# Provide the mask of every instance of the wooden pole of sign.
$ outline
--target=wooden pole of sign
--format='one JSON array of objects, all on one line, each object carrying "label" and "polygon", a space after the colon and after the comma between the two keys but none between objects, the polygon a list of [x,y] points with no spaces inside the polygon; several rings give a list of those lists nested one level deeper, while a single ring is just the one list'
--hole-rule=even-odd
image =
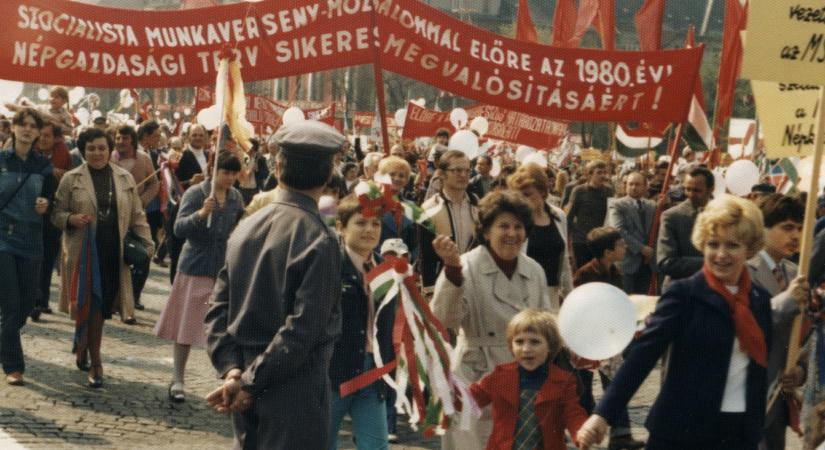
[{"label": "wooden pole of sign", "polygon": [[[373,64],[374,82],[376,93],[376,97],[378,104],[378,111],[382,135],[383,150],[386,156],[390,154],[390,150],[388,128],[386,114],[385,96],[382,69],[380,41],[378,39],[374,45],[374,60]],[[374,31],[377,28],[376,19],[376,14],[374,10],[371,13],[371,24]]]},{"label": "wooden pole of sign", "polygon": [[[798,274],[808,276],[813,240],[813,232],[817,197],[819,189],[820,168],[822,164],[823,150],[823,141],[825,141],[825,114],[821,111],[825,97],[825,87],[820,87],[818,105],[818,124],[814,150],[812,175],[809,182],[800,248]],[[800,313],[793,321],[785,368],[785,372],[792,369],[798,362],[801,353],[800,344],[800,333],[803,317]],[[782,386],[778,383],[770,394],[766,410],[769,410],[778,397]]]}]

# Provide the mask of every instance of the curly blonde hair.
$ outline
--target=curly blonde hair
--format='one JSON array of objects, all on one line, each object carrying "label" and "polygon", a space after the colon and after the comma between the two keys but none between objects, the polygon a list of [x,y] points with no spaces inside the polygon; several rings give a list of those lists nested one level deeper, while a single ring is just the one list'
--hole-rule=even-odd
[{"label": "curly blonde hair", "polygon": [[694,246],[701,251],[710,238],[718,234],[720,230],[733,230],[734,235],[743,242],[747,249],[748,258],[752,257],[764,247],[765,236],[762,211],[751,201],[730,195],[723,195],[709,202],[703,211],[697,217],[691,236],[691,241]]}]

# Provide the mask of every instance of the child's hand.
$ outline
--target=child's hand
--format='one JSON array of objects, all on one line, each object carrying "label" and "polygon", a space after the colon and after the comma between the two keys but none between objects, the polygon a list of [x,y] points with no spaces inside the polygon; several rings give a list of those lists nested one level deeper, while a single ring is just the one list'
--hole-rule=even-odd
[{"label": "child's hand", "polygon": [[600,416],[593,413],[586,421],[578,431],[576,439],[578,441],[579,449],[587,449],[591,446],[602,442],[608,429],[608,423]]}]

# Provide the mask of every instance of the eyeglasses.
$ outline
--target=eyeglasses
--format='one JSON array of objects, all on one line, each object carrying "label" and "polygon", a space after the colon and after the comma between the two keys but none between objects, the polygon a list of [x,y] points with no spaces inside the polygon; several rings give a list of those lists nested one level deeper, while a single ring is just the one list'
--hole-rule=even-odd
[{"label": "eyeglasses", "polygon": [[471,173],[471,169],[467,168],[447,168],[449,169],[444,169],[448,172],[455,174],[469,174]]}]

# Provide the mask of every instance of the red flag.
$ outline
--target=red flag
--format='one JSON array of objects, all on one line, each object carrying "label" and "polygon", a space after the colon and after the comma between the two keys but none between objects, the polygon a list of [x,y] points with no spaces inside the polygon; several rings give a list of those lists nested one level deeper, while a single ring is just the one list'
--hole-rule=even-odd
[{"label": "red flag", "polygon": [[530,15],[529,6],[527,0],[519,0],[516,28],[516,34],[515,39],[520,41],[533,42],[538,42],[537,33]]},{"label": "red flag", "polygon": [[599,6],[598,13],[596,18],[597,30],[602,41],[602,48],[606,50],[615,50],[615,0],[599,0]]},{"label": "red flag", "polygon": [[577,18],[574,33],[568,41],[568,47],[578,47],[585,33],[591,25],[595,25],[602,41],[602,48],[612,51],[615,47],[615,0],[582,0],[577,14]]},{"label": "red flag", "polygon": [[714,156],[711,160],[711,166],[718,157],[719,150],[718,145],[718,132],[732,113],[733,103],[737,80],[741,70],[743,54],[743,45],[740,32],[746,28],[747,16],[747,0],[743,6],[739,0],[726,0],[726,6],[723,41],[718,81],[716,108],[714,116],[713,132],[715,141]]},{"label": "red flag", "polygon": [[555,46],[564,47],[568,46],[575,32],[575,27],[577,19],[577,13],[575,0],[557,0],[556,6],[553,19],[553,24],[551,45]]},{"label": "red flag", "polygon": [[578,11],[574,31],[567,43],[566,47],[578,47],[584,35],[595,19],[599,11],[599,0],[581,0]]},{"label": "red flag", "polygon": [[652,51],[661,49],[661,38],[665,0],[646,0],[642,7],[638,11],[635,16],[635,23],[641,51]]},{"label": "red flag", "polygon": [[[702,79],[701,73],[696,76],[694,84],[693,96],[688,116],[688,121],[709,150],[712,148],[712,130],[707,118],[704,99]],[[685,44],[685,48],[695,48],[695,31],[692,24],[689,28]]]}]

